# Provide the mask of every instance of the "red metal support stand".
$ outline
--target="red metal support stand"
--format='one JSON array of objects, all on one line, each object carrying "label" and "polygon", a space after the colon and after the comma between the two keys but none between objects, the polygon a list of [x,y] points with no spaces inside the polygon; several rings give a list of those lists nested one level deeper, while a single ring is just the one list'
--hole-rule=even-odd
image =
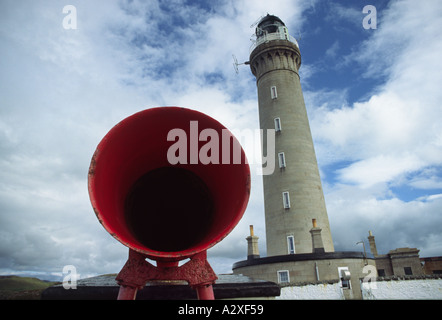
[{"label": "red metal support stand", "polygon": [[117,300],[135,300],[138,289],[138,288],[131,287],[122,285],[120,285],[119,293],[118,296]]},{"label": "red metal support stand", "polygon": [[214,296],[213,288],[211,284],[207,285],[205,285],[197,286],[196,288],[198,300],[213,300],[215,299]]},{"label": "red metal support stand", "polygon": [[177,261],[167,262],[158,261],[156,267],[146,261],[146,256],[129,248],[129,257],[126,263],[116,278],[116,280],[120,286],[118,300],[135,300],[137,291],[143,288],[148,281],[163,280],[186,280],[192,288],[196,290],[197,294],[199,300],[214,300],[214,296],[212,284],[214,284],[217,278],[207,260],[207,252],[203,251],[190,257],[190,261],[179,267]]}]

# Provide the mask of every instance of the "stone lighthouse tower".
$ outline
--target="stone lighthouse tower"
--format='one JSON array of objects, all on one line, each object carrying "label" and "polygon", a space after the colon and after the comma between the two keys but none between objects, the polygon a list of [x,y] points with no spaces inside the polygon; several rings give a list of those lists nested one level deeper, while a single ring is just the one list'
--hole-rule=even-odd
[{"label": "stone lighthouse tower", "polygon": [[[263,174],[267,252],[267,256],[274,256],[304,253],[312,253],[312,221],[315,221],[315,232],[321,235],[324,252],[333,252],[334,249],[325,202],[314,147],[298,72],[301,65],[301,54],[296,40],[289,36],[288,31],[282,20],[275,16],[267,15],[256,26],[256,42],[250,56],[250,68],[256,78],[258,95],[260,127],[265,132],[269,129],[275,129],[275,170],[270,174]],[[263,138],[263,150],[267,150],[267,139]]]}]

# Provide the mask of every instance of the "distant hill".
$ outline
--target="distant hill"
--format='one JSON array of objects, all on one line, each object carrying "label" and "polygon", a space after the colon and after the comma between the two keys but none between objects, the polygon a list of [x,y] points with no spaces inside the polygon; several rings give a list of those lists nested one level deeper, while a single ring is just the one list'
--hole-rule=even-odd
[{"label": "distant hill", "polygon": [[39,279],[30,277],[8,276],[0,276],[0,300],[36,300],[40,299],[41,293],[46,288],[55,284],[55,282],[51,282],[43,281]]}]

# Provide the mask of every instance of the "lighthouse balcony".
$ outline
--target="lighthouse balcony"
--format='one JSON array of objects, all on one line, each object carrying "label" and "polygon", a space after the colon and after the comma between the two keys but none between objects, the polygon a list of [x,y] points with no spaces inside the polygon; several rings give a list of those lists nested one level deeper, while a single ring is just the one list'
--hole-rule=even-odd
[{"label": "lighthouse balcony", "polygon": [[260,36],[255,40],[252,40],[252,44],[250,48],[250,53],[261,44],[276,40],[286,40],[293,43],[299,48],[298,42],[295,38],[291,36],[286,33],[280,32],[277,32],[273,33],[267,33]]}]

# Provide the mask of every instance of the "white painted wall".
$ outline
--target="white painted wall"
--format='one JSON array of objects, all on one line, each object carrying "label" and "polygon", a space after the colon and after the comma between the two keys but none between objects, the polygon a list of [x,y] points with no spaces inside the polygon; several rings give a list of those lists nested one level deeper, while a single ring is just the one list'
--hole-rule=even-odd
[{"label": "white painted wall", "polygon": [[410,300],[423,299],[427,300],[442,299],[442,279],[418,279],[416,280],[404,280],[378,281],[373,288],[368,288],[362,287],[362,296],[364,300],[372,299],[373,300],[395,300],[400,299]]},{"label": "white painted wall", "polygon": [[[442,279],[417,279],[415,280],[399,280],[379,281],[372,283],[368,283],[365,287],[362,283],[362,300],[416,300],[420,299],[429,300],[442,300]],[[339,283],[333,284],[323,284],[299,286],[285,287],[281,288],[281,295],[275,299],[288,300],[343,300],[344,296]]]},{"label": "white painted wall", "polygon": [[285,287],[281,288],[281,295],[275,299],[288,300],[340,300],[344,299],[344,297],[339,282],[334,284],[322,284],[301,286]]}]

